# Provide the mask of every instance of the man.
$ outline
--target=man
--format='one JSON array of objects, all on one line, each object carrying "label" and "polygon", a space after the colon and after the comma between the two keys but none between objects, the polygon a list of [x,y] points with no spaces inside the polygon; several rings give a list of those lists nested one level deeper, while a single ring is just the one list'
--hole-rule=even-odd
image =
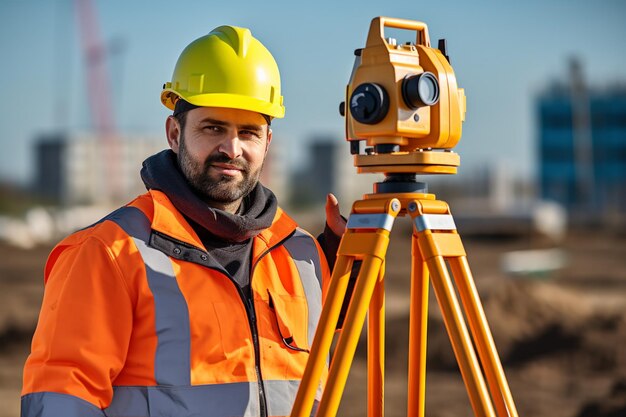
[{"label": "man", "polygon": [[[272,139],[271,118],[284,116],[278,68],[270,52],[245,29],[224,25],[190,44],[180,55],[171,82],[164,85],[161,100],[173,112],[165,124],[170,149],[146,159],[140,174],[149,191],[93,225],[66,238],[51,252],[45,270],[46,287],[40,317],[24,372],[22,416],[100,416],[282,416],[290,413],[321,310],[322,294],[329,278],[329,267],[319,244],[280,209],[273,193],[257,182]],[[327,224],[334,232],[327,237],[337,240],[345,225],[332,195],[327,201]]]}]

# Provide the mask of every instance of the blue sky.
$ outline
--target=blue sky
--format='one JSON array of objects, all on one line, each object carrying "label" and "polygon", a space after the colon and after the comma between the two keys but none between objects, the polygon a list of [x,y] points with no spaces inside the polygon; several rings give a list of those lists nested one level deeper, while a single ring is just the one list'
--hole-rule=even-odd
[{"label": "blue sky", "polygon": [[[273,52],[281,70],[287,117],[274,123],[275,146],[286,146],[294,164],[303,160],[308,139],[327,133],[343,140],[343,120],[337,113],[353,63],[353,50],[364,46],[371,19],[380,15],[426,21],[432,41],[445,37],[457,79],[466,92],[468,110],[463,136],[456,149],[461,155],[461,174],[470,175],[473,169],[498,159],[507,162],[516,175],[533,176],[536,132],[533,99],[550,81],[566,75],[568,58],[575,56],[582,60],[587,80],[601,86],[626,79],[626,0],[581,1],[577,0],[483,1],[358,1],[322,0],[306,2],[288,1],[225,1],[95,0],[102,39],[108,42],[123,41],[123,53],[111,56],[109,71],[117,125],[121,132],[143,132],[161,135],[167,111],[159,102],[160,87],[170,76],[179,53],[191,41],[223,23],[247,27]],[[31,145],[36,134],[61,129],[84,129],[90,125],[77,23],[72,0],[0,0],[0,48],[2,59],[0,78],[3,82],[3,98],[0,102],[0,179],[27,182],[32,172]]]}]

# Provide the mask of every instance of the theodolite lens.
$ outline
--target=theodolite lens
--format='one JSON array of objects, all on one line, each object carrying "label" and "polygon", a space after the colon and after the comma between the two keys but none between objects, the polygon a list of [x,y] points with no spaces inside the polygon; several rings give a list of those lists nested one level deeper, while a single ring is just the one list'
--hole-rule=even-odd
[{"label": "theodolite lens", "polygon": [[402,85],[402,92],[403,98],[408,107],[412,109],[416,109],[423,106],[431,106],[437,103],[439,99],[439,90],[438,81],[434,74],[429,72],[425,72],[418,75],[409,75],[404,78]]},{"label": "theodolite lens", "polygon": [[375,124],[384,119],[389,109],[389,98],[384,88],[377,84],[371,83],[366,83],[358,86],[353,92],[350,99],[350,111],[353,118],[360,123],[367,124]]}]

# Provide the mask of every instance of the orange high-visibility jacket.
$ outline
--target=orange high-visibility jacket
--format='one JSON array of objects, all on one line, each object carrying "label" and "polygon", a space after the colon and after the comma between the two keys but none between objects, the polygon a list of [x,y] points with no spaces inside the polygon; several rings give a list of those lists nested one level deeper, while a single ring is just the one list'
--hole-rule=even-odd
[{"label": "orange high-visibility jacket", "polygon": [[224,270],[215,266],[194,231],[161,191],[152,190],[97,223],[66,238],[51,253],[45,269],[46,287],[40,316],[24,371],[22,398],[22,417],[68,416],[192,416],[196,417],[269,416],[289,416],[304,369],[321,310],[323,289],[330,279],[329,269],[318,243],[279,208],[270,227],[253,238],[250,282],[252,294],[251,303]]}]

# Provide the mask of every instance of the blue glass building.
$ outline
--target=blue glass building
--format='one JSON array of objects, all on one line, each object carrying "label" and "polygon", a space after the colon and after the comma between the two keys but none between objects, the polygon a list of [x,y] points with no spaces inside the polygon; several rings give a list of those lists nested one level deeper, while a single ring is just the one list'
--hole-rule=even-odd
[{"label": "blue glass building", "polygon": [[613,223],[617,221],[623,225],[626,221],[626,87],[602,88],[584,86],[579,68],[575,62],[572,66],[569,84],[554,84],[540,95],[538,101],[539,138],[538,147],[540,192],[543,199],[555,201],[563,205],[567,210],[573,223],[583,224]]}]

